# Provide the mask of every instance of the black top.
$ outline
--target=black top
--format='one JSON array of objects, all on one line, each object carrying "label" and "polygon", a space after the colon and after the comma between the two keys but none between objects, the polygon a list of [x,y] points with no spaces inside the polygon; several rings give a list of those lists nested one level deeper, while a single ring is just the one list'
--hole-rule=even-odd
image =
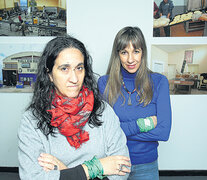
[{"label": "black top", "polygon": [[82,166],[83,165],[80,165],[76,166],[76,167],[63,170],[60,171],[60,180],[87,180],[87,178],[84,170]]},{"label": "black top", "polygon": [[[60,180],[87,180],[87,178],[84,170],[82,166],[83,165],[80,165],[76,166],[76,167],[63,170],[60,171]],[[102,180],[108,180],[108,178],[106,177]],[[93,180],[97,180],[100,178],[96,178]]]}]

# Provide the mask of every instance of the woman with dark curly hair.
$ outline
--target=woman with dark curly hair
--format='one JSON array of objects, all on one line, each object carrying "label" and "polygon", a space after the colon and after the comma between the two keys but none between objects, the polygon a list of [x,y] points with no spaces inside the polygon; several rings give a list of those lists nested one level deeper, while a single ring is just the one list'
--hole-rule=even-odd
[{"label": "woman with dark curly hair", "polygon": [[96,81],[92,68],[92,60],[83,43],[73,37],[68,36],[64,37],[56,37],[47,44],[40,59],[36,81],[32,101],[23,116],[18,134],[19,140],[19,150],[18,154],[20,165],[19,170],[21,179],[51,179],[49,180],[64,179],[92,179],[96,178],[115,179],[127,179],[130,170],[126,167],[130,166],[128,151],[126,144],[126,138],[120,127],[119,121],[112,108],[100,99]]}]

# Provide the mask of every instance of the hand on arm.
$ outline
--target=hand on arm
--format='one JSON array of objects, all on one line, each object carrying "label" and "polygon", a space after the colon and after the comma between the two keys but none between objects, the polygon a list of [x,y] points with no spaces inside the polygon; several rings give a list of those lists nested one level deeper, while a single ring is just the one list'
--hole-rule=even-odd
[{"label": "hand on arm", "polygon": [[[137,135],[142,133],[140,126],[139,128],[139,123],[136,121],[140,121],[140,119],[137,120],[124,122],[121,122],[121,127],[125,133],[125,134],[127,137]],[[152,119],[152,121],[149,121],[153,123],[153,126],[150,126],[153,128],[149,129],[148,127],[148,131],[155,128],[157,125],[157,116],[150,116]],[[144,122],[142,117],[141,120],[142,118],[141,123],[143,122],[144,124]]]},{"label": "hand on arm", "polygon": [[44,171],[42,167],[39,165],[38,160],[37,160],[41,152],[48,152],[47,146],[44,146],[46,139],[46,138],[38,128],[37,129],[36,122],[37,122],[35,118],[31,112],[27,111],[28,112],[25,112],[21,121],[21,122],[18,133],[18,149],[19,169],[19,173],[20,179],[25,180],[29,179],[36,180],[45,179],[56,180],[60,178],[60,172],[58,171],[54,171],[48,172]]},{"label": "hand on arm", "polygon": [[[130,172],[130,171],[131,170],[126,167],[131,167],[130,160],[128,157],[122,156],[110,156],[100,159],[99,160],[102,166],[103,170],[103,175],[118,175],[123,176]],[[43,153],[41,153],[40,157],[37,159],[41,167],[47,172],[51,170],[54,170],[55,165],[57,165],[57,170],[63,170],[69,168],[63,164],[65,163],[63,163],[55,157],[49,154]],[[84,164],[82,164],[82,166],[85,172],[87,179],[90,179],[88,167]]]},{"label": "hand on arm", "polygon": [[54,170],[56,165],[58,171],[59,170],[67,169],[67,166],[55,157],[49,154],[43,153],[41,153],[38,159],[38,161],[40,165],[40,167],[41,165],[46,172],[47,172],[51,170]]},{"label": "hand on arm", "polygon": [[158,96],[157,94],[156,105],[156,110],[157,124],[156,128],[152,129],[153,130],[146,132],[148,133],[140,133],[132,136],[128,136],[128,137],[130,140],[149,141],[167,141],[169,137],[171,128],[171,107],[169,91],[169,86],[168,79],[165,77],[163,77],[158,85],[157,90]]},{"label": "hand on arm", "polygon": [[130,160],[128,157],[124,156],[110,156],[100,159],[100,161],[103,167],[104,173],[104,175],[118,175],[123,176],[127,174],[125,173],[130,173],[130,169],[126,168],[129,167],[131,167]]}]

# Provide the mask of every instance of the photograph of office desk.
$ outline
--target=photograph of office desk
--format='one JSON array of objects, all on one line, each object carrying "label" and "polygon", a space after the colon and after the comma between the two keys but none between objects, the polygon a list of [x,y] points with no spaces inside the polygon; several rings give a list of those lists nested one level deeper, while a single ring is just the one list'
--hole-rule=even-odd
[{"label": "photograph of office desk", "polygon": [[182,94],[185,93],[191,94],[191,86],[195,85],[194,84],[194,81],[192,80],[187,80],[187,82],[184,78],[184,80],[169,80],[169,84],[173,84],[174,86],[173,92],[176,93]]}]

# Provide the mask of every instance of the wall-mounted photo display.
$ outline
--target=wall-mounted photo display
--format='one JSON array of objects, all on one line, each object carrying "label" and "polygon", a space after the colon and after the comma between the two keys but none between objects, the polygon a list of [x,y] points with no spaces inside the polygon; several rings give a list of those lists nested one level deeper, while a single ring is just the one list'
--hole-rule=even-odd
[{"label": "wall-mounted photo display", "polygon": [[207,0],[154,0],[153,23],[153,37],[179,37],[200,36],[207,36]]},{"label": "wall-mounted photo display", "polygon": [[42,0],[0,0],[0,36],[61,36],[66,34],[67,19],[66,18],[66,0],[46,0],[48,1]]},{"label": "wall-mounted photo display", "polygon": [[207,45],[194,45],[178,44],[176,45],[152,45],[151,50],[151,67],[152,71],[157,72],[163,74],[168,78],[169,82],[170,94],[207,94]]},{"label": "wall-mounted photo display", "polygon": [[44,44],[29,44],[31,45],[25,44],[0,44],[0,93],[3,92],[32,92],[33,90],[34,84],[36,80],[37,66],[42,52],[44,47]]}]

